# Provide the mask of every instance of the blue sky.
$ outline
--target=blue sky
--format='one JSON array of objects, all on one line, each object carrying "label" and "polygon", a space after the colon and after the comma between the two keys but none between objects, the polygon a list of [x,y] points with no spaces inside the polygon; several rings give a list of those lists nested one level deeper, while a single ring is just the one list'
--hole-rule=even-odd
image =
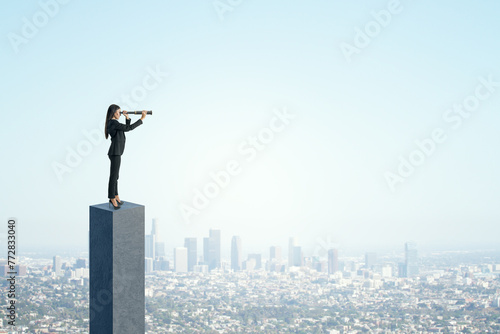
[{"label": "blue sky", "polygon": [[[167,250],[183,245],[183,237],[208,235],[208,228],[222,228],[223,249],[229,249],[231,235],[241,235],[246,252],[265,251],[274,243],[286,247],[288,236],[297,236],[310,255],[326,240],[344,249],[370,250],[387,247],[401,247],[406,240],[416,241],[421,248],[492,247],[498,244],[500,213],[498,209],[500,122],[500,65],[498,3],[491,1],[468,2],[444,1],[360,1],[341,3],[326,1],[180,1],[70,1],[66,3],[51,1],[2,3],[1,47],[3,129],[0,218],[15,217],[19,219],[20,247],[27,249],[48,248],[87,248],[88,206],[107,201],[108,157],[109,140],[104,142],[101,125],[109,104],[155,111],[142,125],[128,135],[118,184],[122,199],[146,205],[147,233],[153,218],[158,218]],[[180,207],[193,206],[194,194],[212,181],[209,173],[224,170],[231,161],[238,162],[242,171],[187,223]],[[238,148],[268,128],[277,113],[286,110],[294,118],[248,162]],[[445,138],[426,155],[416,143],[430,139],[437,128]],[[355,46],[361,30],[371,40],[348,59],[340,46]],[[397,174],[402,160],[419,162],[407,177]],[[84,154],[69,167],[67,157],[80,149]],[[454,106],[466,103],[471,111],[453,112]],[[390,186],[387,172],[403,181]],[[460,117],[461,123],[452,122],[443,115]],[[375,21],[391,12],[384,24]],[[216,5],[228,11],[217,12]]]}]

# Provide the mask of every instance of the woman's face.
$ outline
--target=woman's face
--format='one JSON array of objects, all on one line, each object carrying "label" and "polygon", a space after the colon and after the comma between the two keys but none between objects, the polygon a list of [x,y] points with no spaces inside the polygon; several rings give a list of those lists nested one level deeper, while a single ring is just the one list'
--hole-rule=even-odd
[{"label": "woman's face", "polygon": [[120,115],[121,109],[117,109],[114,114],[113,118],[115,119],[119,119],[121,115],[121,113]]}]

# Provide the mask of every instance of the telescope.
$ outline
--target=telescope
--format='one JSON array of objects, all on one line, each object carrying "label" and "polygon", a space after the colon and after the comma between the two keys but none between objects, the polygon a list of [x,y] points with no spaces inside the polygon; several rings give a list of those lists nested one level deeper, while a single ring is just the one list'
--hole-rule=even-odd
[{"label": "telescope", "polygon": [[[141,115],[142,113],[142,111],[127,111],[126,110],[127,114],[132,115]],[[148,115],[152,115],[152,110],[148,110],[146,114]],[[121,111],[120,114],[123,114],[123,111]]]}]

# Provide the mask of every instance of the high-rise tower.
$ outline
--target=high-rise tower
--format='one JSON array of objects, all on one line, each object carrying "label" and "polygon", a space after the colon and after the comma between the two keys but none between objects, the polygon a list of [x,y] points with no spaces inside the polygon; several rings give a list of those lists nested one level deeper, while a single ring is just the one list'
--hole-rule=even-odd
[{"label": "high-rise tower", "polygon": [[239,271],[243,268],[241,268],[242,260],[242,241],[240,237],[238,236],[234,236],[232,237],[231,248],[231,268],[235,271]]},{"label": "high-rise tower", "polygon": [[338,271],[339,266],[338,263],[338,250],[336,249],[329,249],[328,252],[328,272],[329,274],[333,274]]},{"label": "high-rise tower", "polygon": [[411,242],[407,242],[406,244],[405,242],[405,259],[406,273],[406,277],[413,277],[419,274],[418,259],[418,254],[416,244]]},{"label": "high-rise tower", "polygon": [[204,238],[204,261],[208,266],[210,271],[211,270],[216,268],[220,268],[221,264],[221,231],[219,230],[209,229],[209,238]]},{"label": "high-rise tower", "polygon": [[288,259],[288,263],[289,267],[295,266],[294,265],[294,247],[298,246],[298,241],[297,237],[290,237],[289,240]]},{"label": "high-rise tower", "polygon": [[188,264],[188,271],[193,271],[194,266],[197,265],[197,239],[195,238],[185,238],[185,242],[184,247],[187,248]]}]

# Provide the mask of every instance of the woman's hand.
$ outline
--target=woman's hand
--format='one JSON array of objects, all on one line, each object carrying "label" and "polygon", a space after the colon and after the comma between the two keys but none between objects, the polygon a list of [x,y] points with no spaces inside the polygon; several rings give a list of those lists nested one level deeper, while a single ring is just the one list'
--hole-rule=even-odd
[{"label": "woman's hand", "polygon": [[128,115],[128,112],[126,111],[122,111],[123,115],[125,116],[127,120],[130,119]]},{"label": "woman's hand", "polygon": [[144,110],[142,112],[141,120],[144,120],[146,116],[147,112],[148,111]]}]

